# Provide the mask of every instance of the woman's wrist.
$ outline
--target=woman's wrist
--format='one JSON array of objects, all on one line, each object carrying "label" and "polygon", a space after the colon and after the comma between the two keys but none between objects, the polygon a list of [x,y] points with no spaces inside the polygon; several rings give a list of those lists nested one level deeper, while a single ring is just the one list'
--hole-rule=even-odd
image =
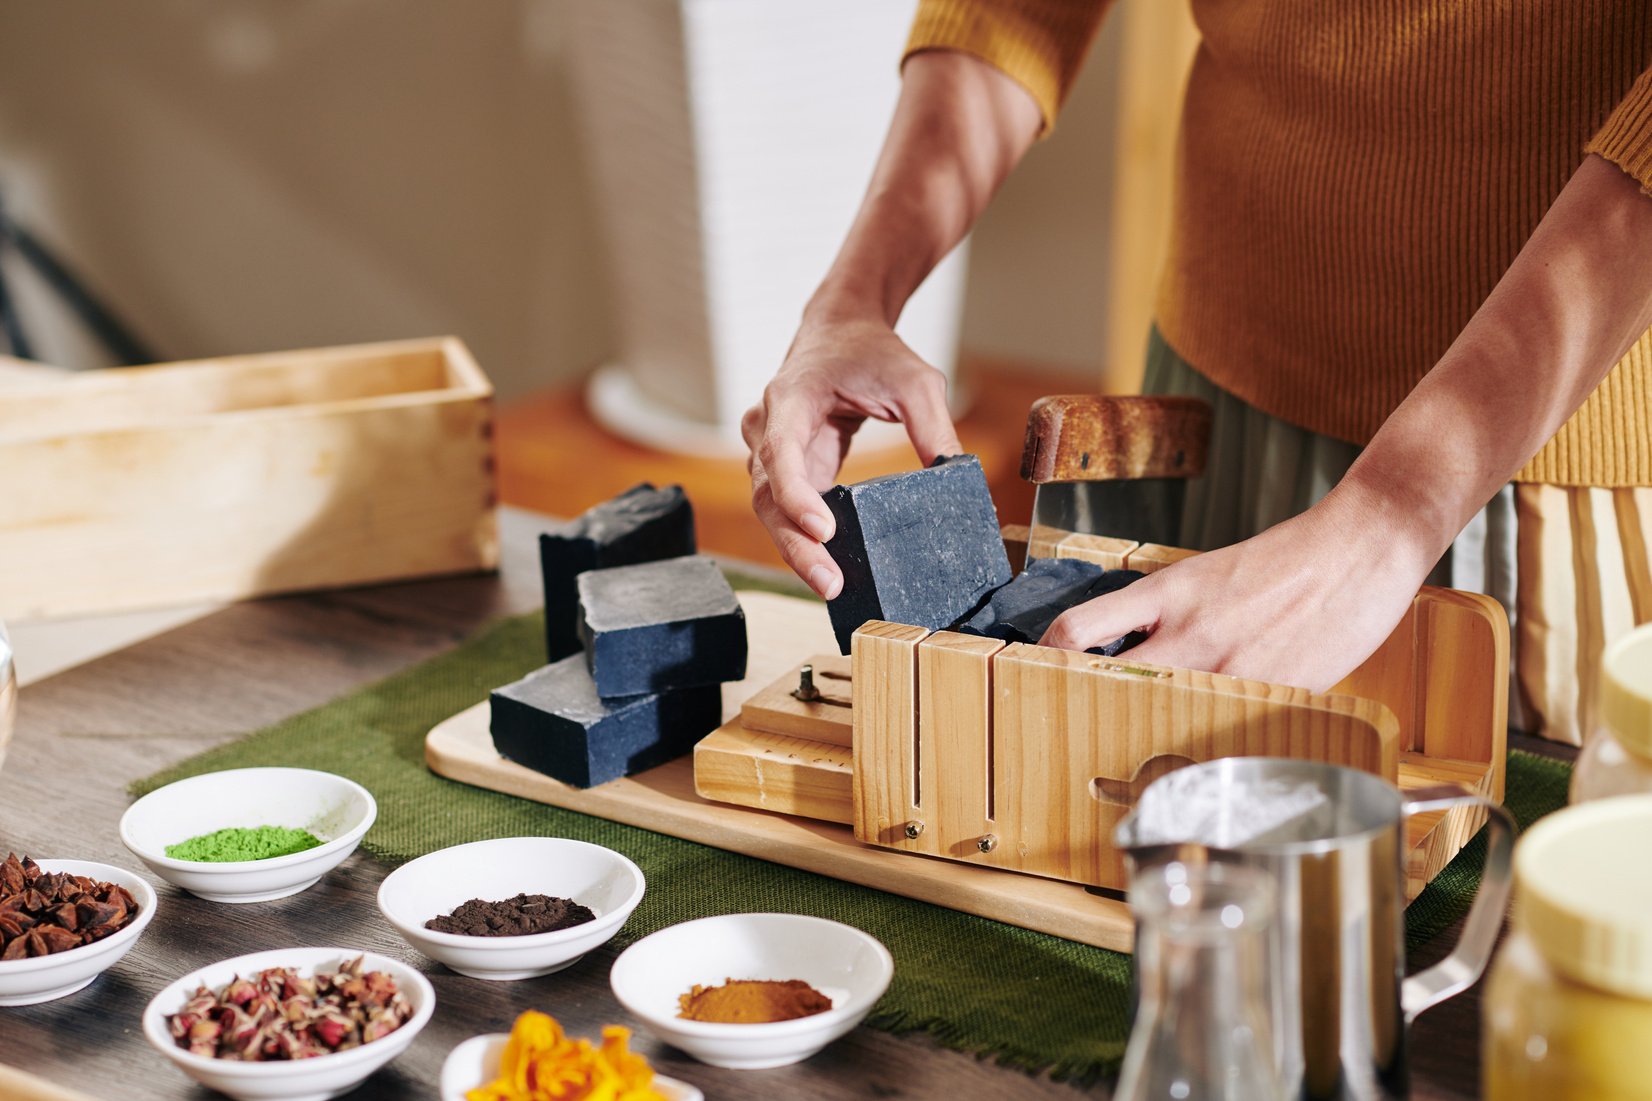
[{"label": "woman's wrist", "polygon": [[1455,506],[1431,496],[1425,488],[1381,470],[1379,464],[1363,460],[1356,463],[1332,491],[1307,514],[1324,533],[1347,548],[1347,559],[1357,569],[1397,570],[1421,580],[1429,574],[1460,532],[1463,523]]},{"label": "woman's wrist", "polygon": [[809,329],[848,324],[876,323],[892,328],[900,307],[886,304],[878,282],[874,280],[839,278],[829,275],[804,307],[801,328]]}]

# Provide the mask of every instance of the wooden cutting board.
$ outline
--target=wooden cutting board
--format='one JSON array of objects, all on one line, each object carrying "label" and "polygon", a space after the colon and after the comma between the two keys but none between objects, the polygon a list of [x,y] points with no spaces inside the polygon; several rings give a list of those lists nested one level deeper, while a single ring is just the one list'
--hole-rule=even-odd
[{"label": "wooden cutting board", "polygon": [[[1116,893],[1101,894],[1074,884],[870,847],[856,841],[849,826],[711,802],[695,794],[693,762],[688,756],[634,776],[589,789],[575,789],[497,755],[489,731],[489,705],[484,702],[442,722],[427,735],[426,759],[432,771],[455,780],[769,860],[1092,945],[1123,951],[1130,950],[1132,924],[1127,906]],[[825,606],[816,602],[758,592],[738,594],[747,616],[750,653],[747,679],[724,687],[724,720],[736,720],[742,702],[813,654],[836,650]]]}]

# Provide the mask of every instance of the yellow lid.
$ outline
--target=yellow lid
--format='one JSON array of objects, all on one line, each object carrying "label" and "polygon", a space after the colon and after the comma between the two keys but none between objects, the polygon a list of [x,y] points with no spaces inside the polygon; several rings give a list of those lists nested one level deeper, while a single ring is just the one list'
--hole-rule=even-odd
[{"label": "yellow lid", "polygon": [[1624,746],[1639,755],[1652,757],[1652,623],[1637,628],[1613,642],[1605,649],[1600,673],[1599,694],[1602,719]]},{"label": "yellow lid", "polygon": [[1652,999],[1652,795],[1634,795],[1598,800],[1564,809],[1542,819],[1521,837],[1514,856],[1516,893],[1515,924],[1530,936],[1550,965],[1567,977],[1624,996]]}]

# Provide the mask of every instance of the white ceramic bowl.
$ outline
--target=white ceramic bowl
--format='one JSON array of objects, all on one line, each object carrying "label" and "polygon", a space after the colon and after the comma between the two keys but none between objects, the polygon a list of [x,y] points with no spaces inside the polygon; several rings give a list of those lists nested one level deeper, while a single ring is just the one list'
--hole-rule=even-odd
[{"label": "white ceramic bowl", "polygon": [[[378,893],[378,906],[388,921],[415,949],[466,976],[490,980],[519,980],[567,968],[616,934],[644,895],[643,872],[625,856],[601,846],[570,839],[526,837],[480,841],[449,847],[408,862],[384,878]],[[545,894],[570,899],[592,909],[595,920],[565,930],[517,936],[485,937],[437,932],[423,928],[426,920],[449,913],[469,899],[503,900],[520,893]]]},{"label": "white ceramic bowl", "polygon": [[[737,1069],[757,1069],[783,1066],[803,1060],[859,1025],[885,991],[893,975],[893,959],[880,941],[853,927],[813,916],[753,913],[704,918],[668,927],[635,943],[616,960],[609,979],[617,999],[662,1040],[711,1065]],[[696,985],[713,987],[731,979],[802,979],[832,1000],[832,1010],[796,1020],[756,1024],[723,1024],[678,1019],[678,997]]]},{"label": "white ceramic bowl", "polygon": [[[476,1036],[457,1045],[444,1062],[440,1082],[441,1101],[465,1101],[465,1092],[493,1081],[498,1075],[504,1048],[509,1037],[504,1032]],[[687,1083],[667,1076],[656,1074],[653,1080],[653,1087],[669,1101],[705,1101],[702,1091]]]},{"label": "white ceramic bowl", "polygon": [[63,952],[28,959],[0,962],[0,1006],[22,1006],[53,1000],[79,991],[125,955],[154,917],[157,906],[157,896],[150,884],[138,875],[115,866],[85,861],[40,859],[35,862],[46,872],[66,872],[125,887],[139,906],[138,914],[125,928],[99,941]]},{"label": "white ceramic bowl", "polygon": [[[177,781],[138,799],[123,815],[118,828],[123,843],[159,877],[202,898],[217,902],[246,903],[277,899],[305,890],[350,855],[376,818],[376,802],[360,784],[330,773],[309,769],[265,767],[218,771]],[[255,828],[266,825],[307,829],[325,843],[300,853],[254,861],[210,862],[179,860],[164,855],[167,846],[224,828]]]},{"label": "white ceramic bowl", "polygon": [[[147,1040],[192,1079],[240,1101],[322,1101],[348,1091],[407,1049],[432,1016],[436,1004],[433,986],[418,971],[389,957],[337,947],[304,947],[273,950],[236,957],[207,966],[168,985],[150,1001],[143,1014],[142,1027]],[[400,1029],[378,1040],[349,1050],[296,1061],[246,1062],[208,1058],[178,1047],[168,1031],[166,1018],[179,1010],[202,984],[217,991],[235,978],[273,967],[290,967],[307,976],[342,965],[358,955],[364,956],[364,969],[390,973],[415,1013]]]}]

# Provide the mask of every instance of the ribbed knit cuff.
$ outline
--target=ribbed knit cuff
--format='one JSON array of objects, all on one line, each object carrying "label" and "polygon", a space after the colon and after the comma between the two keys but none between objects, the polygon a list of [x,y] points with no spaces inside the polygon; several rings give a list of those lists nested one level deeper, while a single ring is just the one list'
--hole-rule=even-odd
[{"label": "ribbed knit cuff", "polygon": [[1606,122],[1585,147],[1585,152],[1597,154],[1616,165],[1636,180],[1645,194],[1652,195],[1652,69],[1639,77],[1608,118]]},{"label": "ribbed knit cuff", "polygon": [[1077,76],[1103,14],[1113,0],[922,0],[903,56],[930,49],[948,49],[968,53],[988,63],[1025,87],[1037,102],[1043,119],[1042,134],[1048,134]]}]

